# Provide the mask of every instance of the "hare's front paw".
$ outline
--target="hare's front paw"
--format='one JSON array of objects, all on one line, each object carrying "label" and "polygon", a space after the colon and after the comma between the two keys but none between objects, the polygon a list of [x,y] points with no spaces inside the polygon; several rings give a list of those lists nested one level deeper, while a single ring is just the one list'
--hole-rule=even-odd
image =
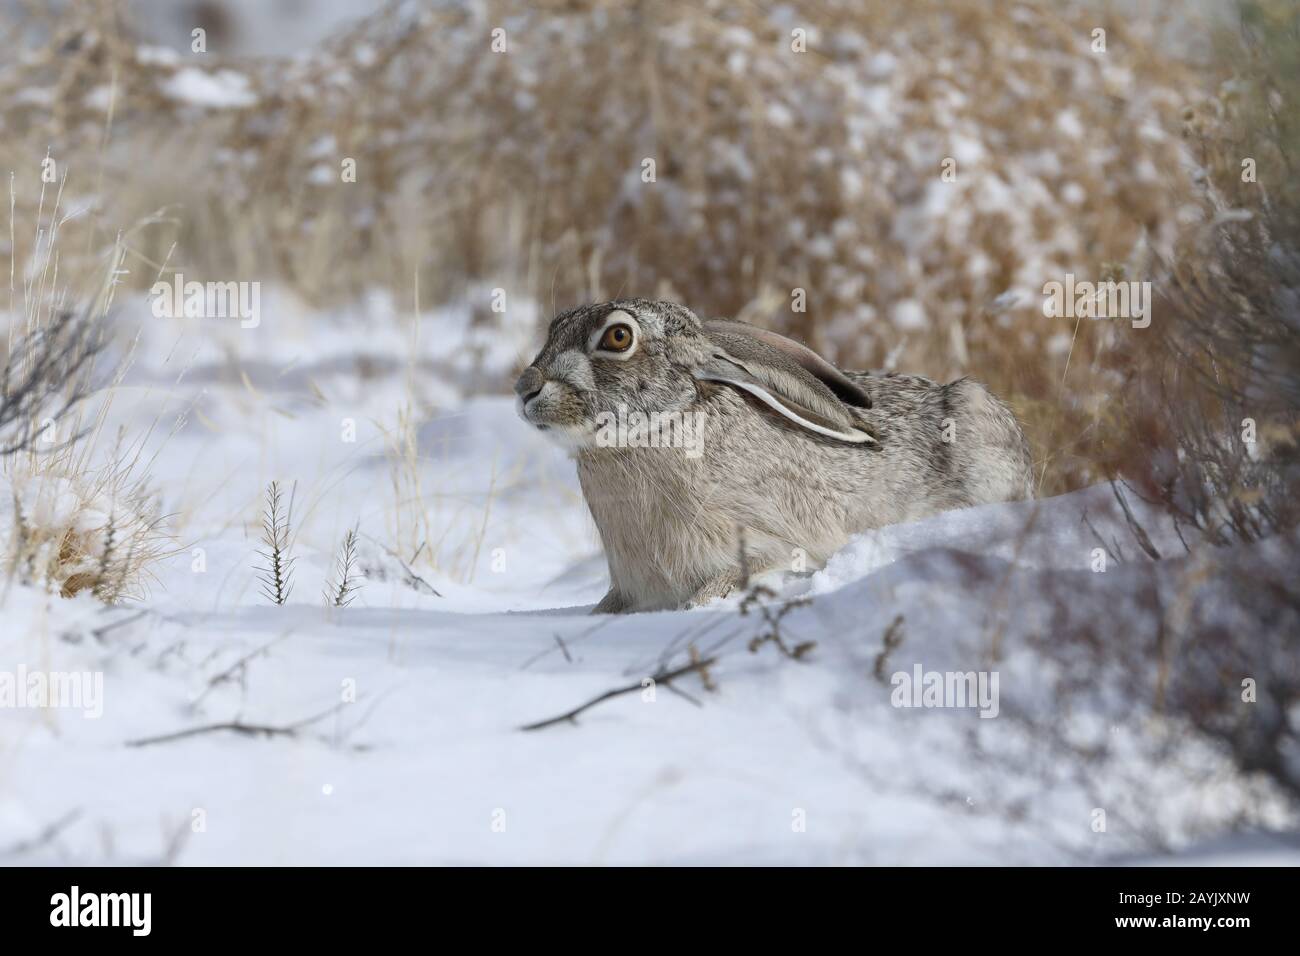
[{"label": "hare's front paw", "polygon": [[629,605],[626,599],[620,594],[616,588],[612,587],[593,609],[591,614],[613,614],[626,613],[629,609]]},{"label": "hare's front paw", "polygon": [[742,577],[739,570],[728,570],[712,578],[693,595],[683,606],[692,607],[706,604],[716,599],[725,597],[742,585]]}]

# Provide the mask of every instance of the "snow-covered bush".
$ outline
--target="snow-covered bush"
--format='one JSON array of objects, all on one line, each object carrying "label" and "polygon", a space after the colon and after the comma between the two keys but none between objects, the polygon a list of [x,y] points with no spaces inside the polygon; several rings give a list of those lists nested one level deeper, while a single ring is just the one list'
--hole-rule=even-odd
[{"label": "snow-covered bush", "polygon": [[141,596],[148,565],[162,554],[168,538],[160,531],[161,516],[156,513],[156,505],[140,487],[112,487],[115,476],[49,470],[42,473],[10,475],[0,481],[10,493],[11,511],[0,523],[3,534],[6,571],[24,582],[42,584],[68,598],[86,589],[108,603]]}]

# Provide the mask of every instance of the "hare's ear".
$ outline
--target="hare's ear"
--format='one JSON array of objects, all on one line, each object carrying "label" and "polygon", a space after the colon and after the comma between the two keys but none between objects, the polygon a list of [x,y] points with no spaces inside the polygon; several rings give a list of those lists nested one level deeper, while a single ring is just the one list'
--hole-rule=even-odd
[{"label": "hare's ear", "polygon": [[[736,323],[707,323],[706,332],[714,347],[708,359],[695,368],[693,374],[697,379],[723,383],[748,393],[791,422],[809,431],[849,443],[874,444],[875,440],[864,425],[826,384],[784,350],[755,337],[739,334],[724,326],[738,325],[742,328],[750,328]],[[855,391],[862,392],[839,372],[835,370]],[[809,351],[818,362],[833,368]]]},{"label": "hare's ear", "polygon": [[873,406],[869,394],[828,361],[804,345],[777,333],[737,321],[725,320],[711,320],[704,323],[705,333],[716,340],[715,335],[732,339],[747,339],[770,346],[820,381],[844,403],[855,407],[869,409]]}]

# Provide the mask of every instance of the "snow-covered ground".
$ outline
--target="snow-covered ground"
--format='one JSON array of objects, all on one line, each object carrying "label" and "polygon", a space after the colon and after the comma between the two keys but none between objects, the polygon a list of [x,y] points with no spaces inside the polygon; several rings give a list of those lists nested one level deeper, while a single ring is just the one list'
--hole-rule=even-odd
[{"label": "snow-covered ground", "polygon": [[[133,364],[112,397],[106,434],[145,435],[150,477],[177,538],[144,599],[106,609],[86,591],[69,600],[12,582],[0,594],[0,670],[103,673],[102,717],[73,708],[0,708],[0,860],[9,862],[360,863],[1061,863],[1155,858],[1171,849],[1190,862],[1300,862],[1300,847],[1265,832],[1294,825],[1273,794],[1240,778],[1211,747],[1175,733],[1161,753],[1162,728],[1105,673],[1082,675],[1097,691],[1064,707],[1054,696],[1063,663],[1048,653],[1053,635],[1088,619],[1141,633],[1149,589],[1173,592],[1197,557],[1141,561],[1108,487],[1054,499],[978,508],[860,536],[818,573],[774,579],[770,613],[797,596],[812,599],[781,619],[786,643],[816,642],[800,661],[749,641],[763,630],[760,613],[739,614],[737,597],[695,611],[604,617],[586,613],[606,588],[603,563],[568,459],[516,419],[510,401],[493,393],[534,345],[529,308],[504,316],[443,308],[414,321],[382,298],[337,315],[313,313],[269,292],[256,329],[232,321],[153,319],[143,301],[124,303],[114,317]],[[287,607],[270,606],[258,593],[258,520],[269,480],[292,489],[296,588]],[[925,671],[998,673],[996,717],[971,708],[893,707],[892,675]],[[320,595],[343,532],[356,526],[368,575],[350,608],[325,607]],[[1082,770],[1039,732],[1063,719],[1073,740],[1106,739],[1114,758]],[[569,722],[523,732],[521,726],[561,714],[611,689],[632,686]],[[649,689],[642,679],[689,663],[691,646],[714,665]],[[417,454],[393,450],[401,408],[410,407]],[[1096,548],[1119,541],[1129,560],[1097,569]],[[1141,511],[1159,546],[1179,553],[1171,530]],[[1198,593],[1225,615],[1233,609],[1209,580]],[[264,736],[211,727],[223,722],[291,731]],[[1230,825],[1245,818],[1253,833],[1233,837]]]}]

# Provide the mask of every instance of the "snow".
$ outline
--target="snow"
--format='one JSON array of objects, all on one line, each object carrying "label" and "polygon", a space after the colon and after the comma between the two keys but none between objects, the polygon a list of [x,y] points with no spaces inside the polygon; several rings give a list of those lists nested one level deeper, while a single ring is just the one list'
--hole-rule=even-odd
[{"label": "snow", "polygon": [[[58,834],[15,858],[21,863],[344,864],[515,863],[1050,863],[1164,860],[1126,819],[1157,826],[1175,850],[1195,855],[1205,835],[1236,862],[1300,862],[1300,850],[1284,841],[1231,842],[1231,822],[1243,813],[1264,831],[1288,826],[1286,811],[1239,779],[1219,752],[1175,735],[1174,754],[1214,777],[1196,788],[1143,744],[1151,730],[1098,673],[1096,695],[1070,725],[1074,734],[1115,740],[1117,764],[1103,771],[1109,832],[1089,827],[1095,797],[1068,774],[1040,777],[1040,761],[1062,760],[1036,741],[1018,714],[1042,719],[1056,712],[1044,642],[1062,622],[1099,614],[1138,633],[1144,588],[1175,589],[1176,573],[1134,558],[1094,571],[1096,539],[1131,541],[1108,486],[1053,499],[968,509],[856,536],[823,570],[766,577],[782,601],[809,597],[782,620],[786,640],[817,642],[804,660],[786,659],[770,643],[749,651],[761,620],[738,612],[739,595],[690,611],[607,617],[587,613],[606,588],[604,565],[568,459],[517,419],[510,400],[491,393],[536,341],[537,308],[514,298],[504,315],[448,306],[414,319],[383,295],[336,313],[313,312],[271,288],[261,326],[152,319],[144,299],[122,304],[120,339],[138,341],[134,363],[108,409],[108,433],[155,428],[153,478],[177,537],[146,598],[105,610],[86,590],[69,600],[14,582],[3,585],[0,671],[103,672],[103,717],[68,709],[0,708],[0,854],[59,822]],[[975,710],[892,707],[893,672],[988,670],[991,640],[1000,641],[1000,716],[982,720]],[[269,479],[293,488],[296,587],[286,607],[269,606],[257,593],[260,498]],[[367,578],[350,608],[324,607],[320,595],[344,530],[357,526]],[[384,447],[404,404],[417,410],[419,503]],[[136,747],[127,744],[225,721],[284,728],[317,716],[289,737],[213,731]],[[690,646],[711,657],[710,690],[695,673],[643,695],[644,677],[686,663]],[[635,688],[565,723],[526,733],[520,726],[558,715],[610,689]],[[1179,553],[1174,531],[1134,501],[1158,548]],[[886,629],[901,614],[903,639],[874,676]],[[392,547],[440,597],[413,586]],[[67,509],[65,486],[44,507]],[[356,441],[343,440],[342,421],[355,423]]]},{"label": "snow", "polygon": [[157,65],[174,66],[180,62],[180,55],[174,50],[169,48],[149,45],[142,45],[136,48],[136,60],[143,65]]},{"label": "snow", "polygon": [[226,108],[244,108],[257,104],[257,95],[252,91],[247,77],[233,70],[223,69],[210,72],[193,67],[183,67],[160,83],[161,91],[171,99],[198,106],[221,109]]},{"label": "snow", "polygon": [[1067,109],[1058,113],[1056,117],[1056,127],[1063,135],[1071,139],[1082,139],[1085,131],[1077,114],[1073,110]]},{"label": "snow", "polygon": [[893,323],[897,327],[904,330],[914,330],[926,328],[928,323],[924,308],[918,301],[909,299],[895,304],[892,314]]}]

